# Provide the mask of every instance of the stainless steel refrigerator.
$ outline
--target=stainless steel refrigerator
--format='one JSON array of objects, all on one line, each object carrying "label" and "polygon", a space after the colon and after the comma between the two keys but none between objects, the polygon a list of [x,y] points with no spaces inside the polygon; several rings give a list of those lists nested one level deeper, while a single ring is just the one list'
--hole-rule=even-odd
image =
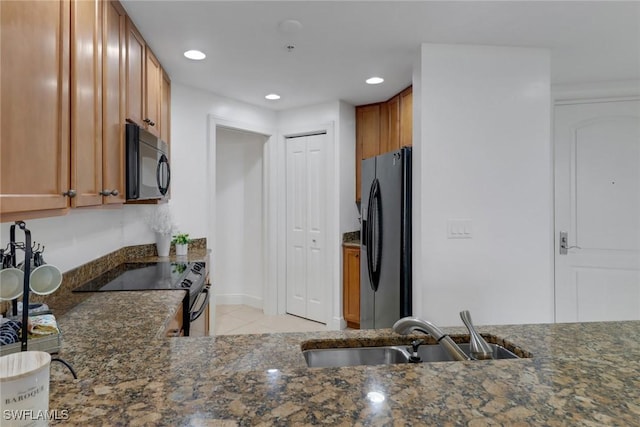
[{"label": "stainless steel refrigerator", "polygon": [[391,327],[398,319],[412,314],[411,243],[411,147],[406,147],[396,151],[387,153],[362,161],[362,178],[361,211],[362,216],[361,243],[360,326],[363,329]]}]

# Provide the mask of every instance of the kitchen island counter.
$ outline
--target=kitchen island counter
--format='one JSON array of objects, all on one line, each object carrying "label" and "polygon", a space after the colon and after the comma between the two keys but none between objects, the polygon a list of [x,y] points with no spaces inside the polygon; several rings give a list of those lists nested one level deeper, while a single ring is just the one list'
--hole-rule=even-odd
[{"label": "kitchen island counter", "polygon": [[[51,422],[67,425],[303,425],[552,425],[637,425],[640,414],[640,322],[617,322],[477,327],[480,332],[500,337],[532,354],[533,358],[514,360],[455,362],[307,369],[301,350],[301,342],[320,339],[365,339],[371,342],[400,339],[391,330],[345,331],[204,337],[163,338],[164,328],[179,306],[184,293],[179,291],[98,292],[58,318],[64,337],[60,356],[73,365],[80,379],[74,381],[61,364],[52,364],[49,410],[68,411],[68,419]],[[453,335],[466,333],[463,328],[443,328]]]}]

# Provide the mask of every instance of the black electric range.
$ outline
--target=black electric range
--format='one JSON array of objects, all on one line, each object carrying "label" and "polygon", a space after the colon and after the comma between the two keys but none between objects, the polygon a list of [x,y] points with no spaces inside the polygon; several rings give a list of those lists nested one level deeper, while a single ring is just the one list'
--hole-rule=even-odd
[{"label": "black electric range", "polygon": [[206,282],[206,264],[202,262],[167,262],[125,263],[121,264],[77,288],[72,291],[75,292],[141,291],[154,290],[184,290],[189,291],[183,302],[184,322],[183,321],[185,335],[189,335],[189,324],[201,316],[209,302],[209,287]]}]

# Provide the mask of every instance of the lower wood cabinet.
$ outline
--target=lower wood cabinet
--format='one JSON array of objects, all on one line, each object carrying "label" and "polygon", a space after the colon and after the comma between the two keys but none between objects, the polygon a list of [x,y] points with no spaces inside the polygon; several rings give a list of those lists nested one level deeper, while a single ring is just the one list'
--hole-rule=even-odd
[{"label": "lower wood cabinet", "polygon": [[347,323],[347,327],[352,328],[359,329],[360,325],[360,247],[344,245],[343,248],[343,315]]}]

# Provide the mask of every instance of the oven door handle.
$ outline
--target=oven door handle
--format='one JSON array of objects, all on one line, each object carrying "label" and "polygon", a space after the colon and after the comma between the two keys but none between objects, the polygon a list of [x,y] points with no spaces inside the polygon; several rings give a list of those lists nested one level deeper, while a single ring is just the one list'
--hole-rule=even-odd
[{"label": "oven door handle", "polygon": [[[190,322],[193,322],[199,318],[205,310],[208,305],[210,300],[209,297],[209,289],[207,286],[199,295],[197,299],[199,300],[203,300],[200,307],[196,311],[191,311],[190,316]],[[197,300],[196,303],[197,305]]]}]

